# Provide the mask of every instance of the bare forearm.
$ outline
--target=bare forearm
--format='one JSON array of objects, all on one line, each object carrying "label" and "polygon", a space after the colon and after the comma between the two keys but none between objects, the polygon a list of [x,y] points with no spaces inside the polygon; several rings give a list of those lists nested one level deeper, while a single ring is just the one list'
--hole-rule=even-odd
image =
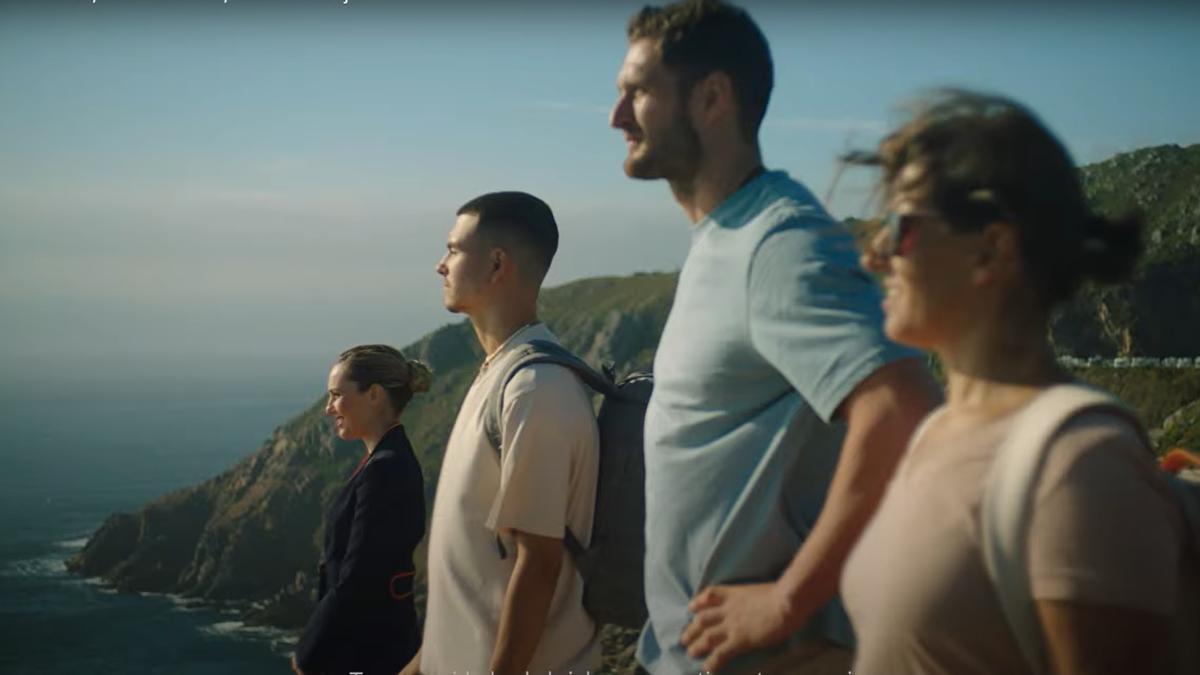
[{"label": "bare forearm", "polygon": [[840,466],[828,493],[825,505],[812,531],[779,580],[780,590],[787,596],[797,629],[818,609],[836,595],[842,570],[848,556],[879,504],[895,463],[882,460],[877,466],[866,462]]},{"label": "bare forearm", "polygon": [[[828,505],[810,536],[780,579],[761,583],[710,586],[699,593],[688,606],[694,617],[680,638],[691,659],[704,659],[704,671],[719,671],[736,655],[755,649],[779,643],[802,628],[815,611],[836,593],[842,565],[860,530],[873,511],[869,496],[857,493],[843,494],[831,489]],[[842,476],[858,477],[853,466],[838,470]],[[855,536],[845,535],[850,530],[855,530]]]},{"label": "bare forearm", "polygon": [[514,570],[507,589],[491,663],[491,671],[497,675],[524,673],[533,657],[542,635],[562,564],[562,549],[560,541],[541,537],[532,537],[539,542],[530,542],[531,535],[518,534],[517,553]]},{"label": "bare forearm", "polygon": [[914,359],[886,364],[858,385],[838,410],[848,423],[841,454],[823,508],[814,528],[779,579],[755,583],[716,585],[701,590],[688,606],[694,616],[680,639],[692,659],[704,658],[705,671],[719,671],[739,654],[779,643],[804,626],[815,611],[836,594],[844,562],[877,508],[915,426],[940,400],[940,392],[922,365]]},{"label": "bare forearm", "polygon": [[915,428],[928,412],[941,401],[940,392],[922,365],[911,360],[890,364],[878,371],[843,405],[848,425],[839,461],[822,510],[811,533],[779,580],[780,591],[788,598],[795,627],[799,627],[819,608],[836,594],[845,561],[877,509]]}]

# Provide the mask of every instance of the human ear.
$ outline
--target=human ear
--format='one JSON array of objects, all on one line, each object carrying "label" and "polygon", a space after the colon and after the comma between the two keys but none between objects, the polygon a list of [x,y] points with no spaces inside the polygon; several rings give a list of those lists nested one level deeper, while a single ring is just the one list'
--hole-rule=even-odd
[{"label": "human ear", "polygon": [[1021,266],[1018,236],[1013,225],[1003,221],[997,221],[987,225],[980,233],[978,247],[973,258],[973,280],[981,286],[1000,280],[1010,278],[1020,273]]},{"label": "human ear", "polygon": [[718,70],[711,73],[697,82],[693,87],[691,99],[694,119],[703,120],[704,124],[710,124],[729,114],[733,108],[733,88],[732,83],[727,73]]},{"label": "human ear", "polygon": [[499,279],[508,265],[509,259],[507,252],[500,248],[492,249],[490,257],[490,265],[489,280],[494,281]]}]

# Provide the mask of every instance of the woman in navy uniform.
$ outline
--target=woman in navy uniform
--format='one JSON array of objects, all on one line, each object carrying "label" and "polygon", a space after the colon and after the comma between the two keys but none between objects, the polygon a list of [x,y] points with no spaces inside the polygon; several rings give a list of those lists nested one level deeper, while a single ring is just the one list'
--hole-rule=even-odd
[{"label": "woman in navy uniform", "polygon": [[425,510],[422,473],[399,417],[414,393],[428,390],[432,375],[424,364],[406,359],[398,350],[384,345],[362,345],[343,352],[329,373],[326,414],[332,417],[337,436],[345,440],[362,439],[367,452],[326,513],[323,562],[320,567],[318,606],[307,624],[292,660],[293,671],[304,674],[397,673],[420,647],[420,633],[413,600],[414,550],[424,534]]}]

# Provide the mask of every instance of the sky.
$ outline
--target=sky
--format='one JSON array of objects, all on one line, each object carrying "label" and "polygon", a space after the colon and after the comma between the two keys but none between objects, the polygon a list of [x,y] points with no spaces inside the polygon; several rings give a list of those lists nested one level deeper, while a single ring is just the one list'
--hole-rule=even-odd
[{"label": "sky", "polygon": [[[517,188],[542,196],[555,210],[562,241],[548,284],[601,275],[677,269],[686,255],[690,227],[664,183],[630,181],[620,170],[625,146],[606,122],[626,44],[623,24],[642,2],[388,3],[364,0],[234,0],[5,2],[0,16],[0,380],[78,379],[193,371],[219,377],[231,370],[313,367],[318,385],[335,353],[356,343],[385,342],[402,346],[456,317],[444,311],[435,267],[458,205],[483,192]],[[841,150],[870,147],[901,118],[898,105],[931,87],[954,85],[1005,93],[1033,107],[1083,164],[1146,145],[1200,143],[1200,5],[1071,3],[1052,10],[1033,4],[874,4],[850,2],[745,2],[772,45],[777,83],[761,136],[765,160],[825,194]],[[839,190],[834,213],[852,211],[851,187]]]}]

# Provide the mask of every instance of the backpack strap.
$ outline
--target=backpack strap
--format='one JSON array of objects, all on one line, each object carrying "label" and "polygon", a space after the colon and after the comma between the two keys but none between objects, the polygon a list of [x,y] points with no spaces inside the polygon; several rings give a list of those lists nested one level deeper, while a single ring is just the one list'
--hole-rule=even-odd
[{"label": "backpack strap", "polygon": [[571,370],[592,389],[606,396],[615,394],[617,390],[612,381],[596,371],[592,367],[557,343],[544,340],[533,340],[516,348],[513,354],[504,359],[505,368],[501,376],[497,378],[484,404],[484,429],[489,441],[498,454],[502,454],[502,439],[501,426],[503,411],[505,389],[518,372],[528,366],[541,363],[560,365]]},{"label": "backpack strap", "polygon": [[1026,660],[1035,672],[1043,672],[1046,663],[1041,630],[1027,567],[1028,531],[1032,521],[1036,488],[1050,442],[1067,422],[1086,410],[1097,409],[1111,410],[1132,421],[1144,440],[1145,434],[1135,414],[1111,394],[1080,384],[1066,384],[1050,387],[1031,401],[1015,421],[1012,432],[1000,448],[985,485],[982,508],[982,543],[984,562],[1007,620]]},{"label": "backpack strap", "polygon": [[905,452],[915,449],[923,439],[928,430],[932,426],[932,422],[940,417],[945,413],[946,409],[945,405],[943,404],[926,415],[918,424],[911,435]]},{"label": "backpack strap", "polygon": [[[528,366],[541,363],[555,364],[570,369],[590,388],[606,396],[620,395],[612,380],[595,370],[584,361],[557,343],[545,340],[532,340],[514,349],[514,353],[504,358],[504,369],[493,385],[484,404],[484,430],[489,442],[496,451],[498,460],[502,460],[502,425],[505,388],[518,372]],[[569,529],[564,532],[564,544],[573,559],[579,560],[586,550]],[[507,558],[507,550],[498,534],[496,540],[498,552],[501,559]]]}]

